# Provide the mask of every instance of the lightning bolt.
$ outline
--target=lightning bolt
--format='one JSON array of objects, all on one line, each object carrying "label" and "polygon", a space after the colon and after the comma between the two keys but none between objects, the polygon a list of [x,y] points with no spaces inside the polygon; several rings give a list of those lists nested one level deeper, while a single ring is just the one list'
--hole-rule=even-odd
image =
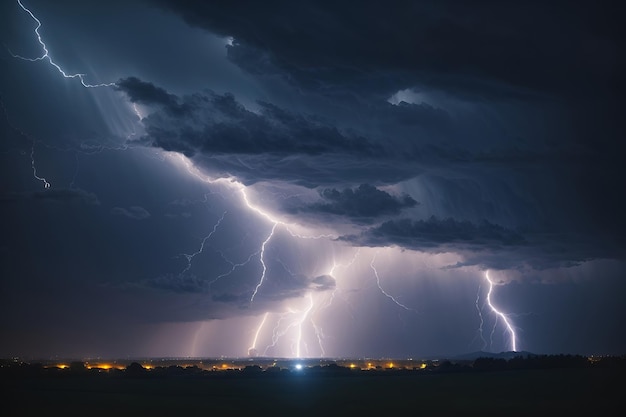
[{"label": "lightning bolt", "polygon": [[34,178],[44,183],[44,188],[46,189],[50,188],[51,184],[43,177],[38,176],[36,167],[35,162],[34,154],[35,152],[35,144],[34,140],[33,142],[30,155],[31,159],[31,165],[33,173]]},{"label": "lightning bolt", "polygon": [[[308,307],[302,311],[298,311],[291,309],[281,318],[281,322],[285,320],[288,314],[293,315],[298,315],[298,318],[293,320],[284,330],[279,330],[282,323],[278,323],[273,332],[273,343],[268,348],[275,346],[279,339],[287,333],[290,329],[297,328],[297,333],[292,348],[294,355],[299,358],[302,354],[302,347],[306,348],[306,344],[303,339],[302,330],[304,323],[308,321],[311,325],[314,331],[319,349],[323,358],[326,354],[323,341],[326,337],[322,328],[316,321],[316,315],[325,309],[331,306],[338,290],[336,286],[330,294],[318,294],[315,298],[311,292],[307,293],[306,297],[309,301]],[[348,268],[355,262],[360,252],[360,248],[357,248],[353,256],[349,262],[342,264],[334,261],[327,275],[334,276],[335,272],[338,267]],[[285,270],[293,276],[295,274],[279,259]]]},{"label": "lightning bolt", "polygon": [[[40,46],[42,52],[39,56],[32,58],[27,57],[14,53],[10,48],[6,47],[10,55],[14,58],[31,62],[46,62],[57,70],[62,77],[69,79],[78,79],[82,86],[86,88],[112,87],[117,85],[113,82],[105,83],[91,84],[87,82],[83,73],[70,73],[64,69],[60,64],[54,61],[46,43],[40,31],[42,27],[42,21],[28,8],[24,4],[21,0],[16,0],[19,6],[36,24],[33,31]],[[74,150],[75,152],[87,154],[93,154],[98,153],[104,150],[124,150],[128,149],[128,145],[109,147],[101,144],[93,145],[81,143],[79,150]],[[44,177],[38,174],[35,159],[35,141],[32,140],[31,155],[31,166],[34,178],[43,183],[45,189],[51,188],[51,183]],[[133,104],[133,109],[140,122],[143,118],[142,114],[135,104]],[[75,174],[69,188],[73,188],[78,170],[78,153],[76,158],[77,166]],[[67,151],[70,149],[60,149],[54,146],[44,145],[48,148],[58,149],[63,151]],[[136,133],[134,131],[126,138],[129,139]],[[25,135],[20,131],[21,134]]]},{"label": "lightning bolt", "polygon": [[[342,267],[346,269],[350,267],[355,263],[357,258],[360,254],[361,248],[357,248],[353,256],[350,261],[346,264],[338,264],[337,262],[333,262],[333,265],[329,271],[329,275],[335,278],[335,271],[337,267]],[[326,306],[324,307],[330,307],[335,298],[338,288],[336,285],[335,288],[331,294],[331,296]]]},{"label": "lightning bolt", "polygon": [[285,335],[294,325],[292,322],[283,329],[281,329],[282,322],[286,320],[286,317],[290,314],[296,313],[297,312],[290,308],[287,311],[279,315],[279,317],[275,325],[272,330],[272,343],[265,348],[263,355],[266,356],[269,349],[275,347],[281,337]]},{"label": "lightning bolt", "polygon": [[301,347],[303,343],[302,338],[302,325],[306,319],[312,309],[314,305],[312,294],[310,292],[307,294],[307,298],[309,301],[309,305],[306,309],[302,314],[301,318],[296,323],[297,328],[296,351],[296,357],[299,358],[301,357]]},{"label": "lightning bolt", "polygon": [[[278,226],[282,227],[293,237],[303,239],[313,239],[334,238],[337,236],[330,234],[306,235],[293,231],[295,225],[282,221],[271,214],[252,203],[248,195],[246,186],[234,177],[228,177],[212,178],[199,170],[187,157],[182,154],[176,153],[167,153],[166,155],[181,162],[189,174],[208,184],[222,184],[235,189],[240,193],[243,202],[247,208],[272,224],[270,232],[266,238],[262,243],[259,251],[262,270],[261,275],[251,295],[250,302],[252,303],[266,279],[267,273],[267,265],[265,259],[265,251],[268,244],[274,235]],[[221,276],[222,277],[233,272],[232,270]]]},{"label": "lightning bolt", "polygon": [[39,31],[42,26],[41,22],[33,13],[33,12],[24,6],[21,0],[17,0],[18,4],[37,24],[34,30],[38,41],[41,46],[43,53],[41,56],[34,58],[28,58],[20,55],[14,54],[11,50],[7,48],[12,57],[32,62],[43,61],[47,61],[52,66],[57,69],[60,74],[65,78],[78,78],[83,86],[87,88],[109,87],[117,85],[113,83],[89,84],[85,82],[85,74],[78,73],[74,74],[70,74],[63,70],[60,65],[55,62],[52,58],[46,44],[43,40]]},{"label": "lightning bolt", "polygon": [[[140,122],[144,119],[144,117],[141,112],[136,103],[132,103],[132,105],[133,111],[138,118]],[[134,133],[133,134],[134,136]]]},{"label": "lightning bolt", "polygon": [[341,267],[346,269],[352,266],[355,262],[360,253],[361,249],[362,248],[357,248],[355,251],[353,256],[349,262],[345,264],[341,264],[336,262],[337,261],[333,262],[333,265],[329,271],[329,275],[333,276],[334,278],[335,270],[339,267]]},{"label": "lightning bolt", "polygon": [[258,339],[260,332],[264,325],[266,321],[269,314],[269,312],[266,312],[263,316],[263,318],[256,331],[255,334],[253,341],[249,350],[249,352],[252,352],[256,351],[256,347]]},{"label": "lightning bolt", "polygon": [[303,239],[319,239],[326,238],[330,239],[338,237],[333,234],[307,235],[304,235],[297,233],[292,230],[294,226],[293,224],[287,223],[276,218],[269,213],[263,210],[257,206],[251,203],[246,192],[246,187],[234,178],[230,178],[230,181],[234,184],[236,184],[240,191],[244,202],[249,209],[265,218],[276,226],[280,225],[293,237]]},{"label": "lightning bolt", "polygon": [[212,230],[208,235],[204,237],[202,241],[199,249],[195,252],[191,254],[182,254],[187,260],[187,267],[179,274],[181,275],[187,272],[191,268],[192,264],[193,258],[203,252],[206,241],[210,239],[220,225],[226,215],[226,210],[222,215],[220,219],[217,221]]},{"label": "lightning bolt", "polygon": [[262,267],[262,273],[258,282],[254,290],[250,299],[252,303],[259,289],[262,285],[264,281],[266,276],[267,268],[265,261],[265,249],[267,244],[273,236],[277,225],[275,222],[272,227],[271,231],[267,238],[264,240],[261,246],[260,256],[260,260]]},{"label": "lightning bolt", "polygon": [[478,337],[480,338],[483,344],[482,345],[482,350],[486,349],[487,344],[486,340],[484,338],[483,333],[484,319],[483,319],[481,307],[479,306],[480,296],[480,292],[481,288],[479,284],[476,298],[475,305],[478,315],[480,322],[476,337],[475,336],[474,340]]},{"label": "lightning bolt", "polygon": [[312,316],[310,320],[310,321],[314,329],[322,357],[326,356],[326,354],[325,350],[323,346],[323,340],[325,337],[323,331],[321,327],[317,325]]},{"label": "lightning bolt", "polygon": [[386,292],[382,287],[380,282],[380,278],[377,270],[374,265],[375,260],[379,252],[376,252],[372,258],[371,263],[370,261],[370,266],[374,273],[377,283],[378,288],[380,289],[381,293],[392,301],[397,305],[402,308],[408,311],[416,312],[417,311],[401,303],[394,297]]},{"label": "lightning bolt", "polygon": [[[108,146],[101,144],[92,145],[82,141],[78,150],[70,147],[61,147],[47,144],[40,140],[34,138],[17,127],[12,123],[7,109],[0,95],[0,106],[6,122],[10,129],[14,131],[19,137],[23,138],[30,143],[30,165],[32,172],[33,178],[42,183],[44,188],[48,189],[52,187],[51,182],[45,177],[39,174],[35,156],[37,146],[42,146],[46,149],[51,149],[63,152],[73,152],[75,156],[76,166],[72,179],[69,185],[70,190],[74,188],[80,169],[80,161],[79,154],[90,155],[100,153],[106,150],[113,151],[124,151],[133,147],[126,144],[119,146]],[[26,152],[21,153],[26,155]]]},{"label": "lightning bolt", "polygon": [[227,262],[231,265],[231,269],[225,273],[219,275],[211,281],[209,282],[209,286],[210,286],[222,278],[228,276],[234,272],[238,268],[244,266],[252,260],[252,258],[260,253],[260,251],[255,252],[250,255],[244,262],[238,263],[234,263],[225,257],[223,253],[219,251],[220,256]]},{"label": "lightning bolt", "polygon": [[[302,347],[307,348],[306,344],[303,339],[302,328],[305,322],[309,316],[315,305],[312,293],[308,292],[305,297],[308,301],[308,305],[302,310],[298,310],[290,307],[285,312],[280,314],[275,326],[272,331],[272,343],[265,348],[263,355],[266,356],[269,349],[275,347],[281,338],[291,331],[295,330],[295,336],[291,347],[293,355],[299,359],[302,355]],[[315,329],[315,324],[311,322]],[[320,344],[323,353],[324,351]]]},{"label": "lightning bolt", "polygon": [[491,301],[491,296],[493,289],[494,285],[489,276],[489,272],[488,269],[485,273],[485,279],[489,285],[487,294],[486,301],[488,305],[492,311],[496,316],[496,322],[491,334],[492,336],[499,317],[504,321],[506,329],[510,335],[509,345],[510,345],[512,351],[517,351],[517,343],[516,345],[517,337],[514,328],[511,323],[508,317],[494,306]]},{"label": "lightning bolt", "polygon": [[31,144],[30,158],[31,162],[31,168],[33,173],[33,177],[44,184],[44,188],[47,189],[51,187],[51,185],[46,178],[38,175],[37,170],[35,158],[35,149],[37,141],[18,128],[13,125],[10,120],[8,112],[5,106],[4,102],[0,96],[0,107],[2,107],[3,114],[8,125],[19,136],[24,138],[28,140]]}]

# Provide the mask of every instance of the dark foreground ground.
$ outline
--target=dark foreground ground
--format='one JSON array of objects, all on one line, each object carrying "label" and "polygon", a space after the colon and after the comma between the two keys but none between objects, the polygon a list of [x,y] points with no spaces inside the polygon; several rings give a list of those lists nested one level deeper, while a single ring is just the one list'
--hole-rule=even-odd
[{"label": "dark foreground ground", "polygon": [[105,375],[36,376],[3,377],[1,381],[1,416],[193,416],[245,416],[249,415],[296,416],[371,415],[390,416],[402,412],[412,416],[442,415],[561,416],[626,416],[626,375],[615,369],[550,369],[546,370],[515,370],[460,373],[407,373],[403,374],[358,372],[347,375],[312,375],[304,373],[275,376],[257,375],[212,378],[166,377],[153,378],[139,377],[113,377]]}]

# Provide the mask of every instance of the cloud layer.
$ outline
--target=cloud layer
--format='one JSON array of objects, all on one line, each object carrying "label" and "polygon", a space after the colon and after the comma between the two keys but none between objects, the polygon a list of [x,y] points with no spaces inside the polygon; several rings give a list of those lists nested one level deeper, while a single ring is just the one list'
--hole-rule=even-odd
[{"label": "cloud layer", "polygon": [[81,72],[89,83],[116,83],[114,87],[86,88],[75,78],[66,78],[45,59],[31,62],[12,57],[8,50],[33,59],[43,53],[34,30],[37,24],[15,0],[0,4],[3,74],[0,78],[0,170],[3,180],[0,190],[0,333],[6,336],[0,354],[10,358],[27,351],[45,357],[70,351],[91,357],[113,354],[197,355],[246,354],[256,332],[272,354],[293,356],[298,327],[311,355],[325,354],[402,357],[484,348],[490,341],[477,328],[492,329],[493,349],[507,349],[506,331],[486,305],[485,268],[495,282],[491,299],[513,320],[525,348],[563,352],[572,347],[623,351],[623,280],[626,260],[625,123],[623,112],[626,36],[614,1],[578,2],[563,7],[547,2],[376,1],[342,2],[324,0],[215,2],[161,0],[92,2],[69,0],[26,4],[42,22],[40,33],[56,63],[68,72]]}]

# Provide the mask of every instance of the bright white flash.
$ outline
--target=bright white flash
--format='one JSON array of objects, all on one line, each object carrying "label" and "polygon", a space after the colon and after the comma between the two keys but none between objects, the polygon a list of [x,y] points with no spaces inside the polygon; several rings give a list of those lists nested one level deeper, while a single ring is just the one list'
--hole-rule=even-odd
[{"label": "bright white flash", "polygon": [[497,318],[501,318],[504,322],[508,332],[510,335],[510,341],[509,343],[513,352],[517,351],[517,346],[516,342],[517,338],[515,331],[508,317],[494,306],[491,301],[491,296],[494,285],[489,276],[489,271],[485,271],[485,278],[489,286],[486,298],[487,303]]},{"label": "bright white flash", "polygon": [[9,50],[9,53],[15,58],[33,62],[46,60],[51,65],[58,70],[59,73],[65,78],[78,78],[83,86],[88,88],[107,87],[114,86],[115,83],[87,84],[84,78],[85,74],[75,73],[77,74],[70,74],[63,70],[60,65],[55,62],[50,55],[49,51],[39,31],[42,25],[41,21],[27,8],[22,4],[21,0],[17,0],[17,2],[22,9],[30,15],[30,16],[37,24],[34,30],[35,33],[43,51],[42,55],[36,58],[29,58],[18,55]]}]

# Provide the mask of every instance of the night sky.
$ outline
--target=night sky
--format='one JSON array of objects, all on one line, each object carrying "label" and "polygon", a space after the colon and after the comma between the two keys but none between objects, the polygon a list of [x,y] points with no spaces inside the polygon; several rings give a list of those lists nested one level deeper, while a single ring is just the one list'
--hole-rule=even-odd
[{"label": "night sky", "polygon": [[0,357],[246,356],[252,347],[258,355],[292,357],[421,357],[515,350],[538,353],[617,354],[626,353],[626,197],[626,151],[623,106],[626,45],[619,2],[437,1],[180,1],[86,1],[2,0],[0,8],[0,170]]}]

